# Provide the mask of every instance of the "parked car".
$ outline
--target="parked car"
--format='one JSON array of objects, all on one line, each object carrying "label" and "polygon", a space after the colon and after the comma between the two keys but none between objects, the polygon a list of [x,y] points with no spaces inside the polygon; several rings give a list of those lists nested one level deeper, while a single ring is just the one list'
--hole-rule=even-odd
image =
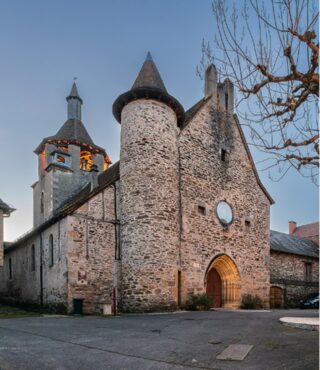
[{"label": "parked car", "polygon": [[301,309],[312,308],[319,308],[319,293],[312,293],[307,296],[306,299],[300,301],[299,304],[299,305]]}]

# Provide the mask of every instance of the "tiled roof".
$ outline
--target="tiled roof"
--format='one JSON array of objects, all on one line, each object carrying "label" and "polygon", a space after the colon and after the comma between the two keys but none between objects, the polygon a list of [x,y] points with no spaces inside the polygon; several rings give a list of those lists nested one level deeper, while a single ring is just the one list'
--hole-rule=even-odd
[{"label": "tiled roof", "polygon": [[270,237],[270,247],[272,251],[287,253],[319,258],[319,248],[317,244],[311,240],[271,230]]},{"label": "tiled roof", "polygon": [[312,223],[308,224],[299,226],[294,230],[293,235],[305,238],[308,238],[318,243],[319,243],[319,222],[314,222],[316,223]]}]

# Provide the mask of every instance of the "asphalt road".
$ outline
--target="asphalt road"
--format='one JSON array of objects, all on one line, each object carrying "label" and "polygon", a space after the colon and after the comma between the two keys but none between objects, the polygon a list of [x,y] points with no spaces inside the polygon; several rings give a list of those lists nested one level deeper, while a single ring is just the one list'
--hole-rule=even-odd
[{"label": "asphalt road", "polygon": [[[35,317],[15,319],[0,319],[0,370],[46,370],[57,369],[61,370],[140,369],[235,369],[258,370],[263,369],[318,370],[318,332],[302,330],[286,327],[279,323],[278,318],[285,316],[303,316],[316,317],[319,311],[281,310],[270,312],[217,311],[203,312],[184,312],[168,314],[126,315],[119,317]],[[254,346],[244,361],[228,361],[216,360],[216,356],[231,344],[249,344]]]}]

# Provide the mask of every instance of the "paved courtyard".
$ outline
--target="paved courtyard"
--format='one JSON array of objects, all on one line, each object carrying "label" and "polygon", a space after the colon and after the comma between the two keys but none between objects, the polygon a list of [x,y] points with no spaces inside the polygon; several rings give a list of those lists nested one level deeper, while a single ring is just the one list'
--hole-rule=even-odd
[{"label": "paved courtyard", "polygon": [[[217,311],[203,312],[184,312],[168,314],[126,315],[119,317],[40,317],[0,319],[0,370],[45,370],[50,369],[69,370],[132,369],[243,369],[250,370],[269,369],[298,369],[309,370],[318,369],[318,332],[291,328],[279,323],[279,318],[285,316],[300,316],[317,317],[318,311],[281,310],[270,312]],[[231,344],[254,345],[244,361],[229,361],[217,360],[216,356]]]}]

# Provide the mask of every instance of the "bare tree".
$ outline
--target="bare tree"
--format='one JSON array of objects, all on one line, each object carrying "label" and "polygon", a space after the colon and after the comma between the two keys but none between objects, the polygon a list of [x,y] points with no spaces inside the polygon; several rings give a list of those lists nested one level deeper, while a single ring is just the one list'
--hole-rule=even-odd
[{"label": "bare tree", "polygon": [[213,0],[212,8],[216,23],[216,35],[213,48],[208,44],[202,43],[203,57],[197,72],[202,75],[208,63],[215,63],[221,77],[229,77],[238,89],[236,105],[238,114],[243,124],[250,129],[251,144],[268,154],[263,164],[264,169],[276,168],[278,173],[275,177],[272,170],[272,179],[279,180],[293,166],[304,176],[310,177],[314,183],[318,183],[319,152],[318,100],[319,96],[319,70],[318,66],[319,48],[316,31],[318,27],[318,4],[316,0],[244,0],[234,3],[224,0]]}]

